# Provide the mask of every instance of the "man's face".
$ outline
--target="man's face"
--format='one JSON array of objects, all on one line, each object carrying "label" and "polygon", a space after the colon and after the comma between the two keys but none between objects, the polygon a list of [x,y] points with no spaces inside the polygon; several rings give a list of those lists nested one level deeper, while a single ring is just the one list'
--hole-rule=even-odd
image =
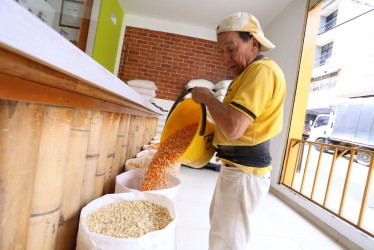
[{"label": "man's face", "polygon": [[233,32],[224,32],[219,34],[217,38],[219,48],[223,54],[224,62],[234,73],[238,75],[257,57],[258,53],[257,49],[253,46],[258,43],[252,36],[247,42],[243,42],[243,41],[239,36],[238,32]]}]

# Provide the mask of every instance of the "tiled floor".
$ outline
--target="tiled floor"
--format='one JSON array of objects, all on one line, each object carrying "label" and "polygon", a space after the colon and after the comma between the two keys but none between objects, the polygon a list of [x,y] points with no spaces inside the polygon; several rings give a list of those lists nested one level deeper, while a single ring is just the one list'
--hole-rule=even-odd
[{"label": "tiled floor", "polygon": [[[265,201],[255,213],[252,226],[253,230],[252,241],[250,249],[259,250],[310,250],[318,249],[325,250],[346,249],[335,241],[297,213],[270,192]],[[180,187],[180,191],[177,206],[178,219],[176,231],[177,247],[178,250],[208,250],[209,210],[210,202],[218,175],[219,174],[211,169],[194,169],[182,166],[178,176],[182,183]]]}]

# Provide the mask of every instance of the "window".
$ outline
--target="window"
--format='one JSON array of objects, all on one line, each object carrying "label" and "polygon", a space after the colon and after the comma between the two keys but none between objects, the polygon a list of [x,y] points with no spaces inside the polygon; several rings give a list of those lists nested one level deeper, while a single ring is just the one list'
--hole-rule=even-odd
[{"label": "window", "polygon": [[314,92],[322,90],[326,90],[328,89],[335,88],[337,83],[337,76],[338,72],[332,72],[332,73],[324,75],[317,77],[311,79],[310,89],[309,92]]},{"label": "window", "polygon": [[336,23],[338,10],[334,11],[333,13],[326,17],[326,24],[324,25],[325,29],[324,32],[325,32],[331,29],[336,26]]},{"label": "window", "polygon": [[78,47],[85,52],[88,35],[88,30],[90,21],[89,17],[92,10],[93,0],[56,0],[52,1],[42,0],[17,0],[17,2],[31,13],[39,18],[40,20],[48,25],[65,38],[67,39]]},{"label": "window", "polygon": [[318,118],[314,126],[315,128],[327,125],[329,121],[330,118],[325,116],[322,116]]},{"label": "window", "polygon": [[329,58],[330,60],[332,52],[333,46],[333,42],[330,43],[322,47],[321,55],[320,60],[320,64],[319,64],[320,66],[324,65],[330,61]]}]

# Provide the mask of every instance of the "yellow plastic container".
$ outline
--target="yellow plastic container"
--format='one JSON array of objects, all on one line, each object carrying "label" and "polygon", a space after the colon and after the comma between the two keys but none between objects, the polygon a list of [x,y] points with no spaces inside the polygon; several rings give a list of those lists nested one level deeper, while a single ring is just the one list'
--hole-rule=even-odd
[{"label": "yellow plastic container", "polygon": [[176,131],[189,125],[199,123],[195,136],[186,150],[180,157],[177,162],[196,168],[200,168],[206,165],[211,159],[215,153],[215,149],[212,143],[215,128],[215,124],[208,121],[206,117],[206,110],[205,105],[196,103],[190,98],[183,100],[178,104],[180,99],[192,90],[192,89],[181,95],[176,102],[170,112],[163,129],[160,142],[164,141]]}]

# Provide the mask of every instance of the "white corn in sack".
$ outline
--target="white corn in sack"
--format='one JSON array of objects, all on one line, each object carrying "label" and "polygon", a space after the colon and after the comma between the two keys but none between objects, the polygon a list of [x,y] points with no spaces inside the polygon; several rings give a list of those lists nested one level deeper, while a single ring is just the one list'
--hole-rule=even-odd
[{"label": "white corn in sack", "polygon": [[[90,202],[81,210],[77,240],[77,250],[138,250],[165,250],[169,249],[172,250],[176,249],[175,231],[177,220],[175,208],[172,201],[165,196],[153,193],[133,192],[132,193],[108,194]],[[95,211],[103,206],[109,205],[114,202],[124,201],[122,200],[131,201],[147,200],[167,208],[171,216],[174,220],[167,225],[165,229],[150,232],[138,238],[117,238],[90,232],[84,222],[84,221],[88,214]]]},{"label": "white corn in sack", "polygon": [[[121,174],[116,177],[115,193],[138,192],[142,192],[138,190],[140,186],[143,181],[142,177],[143,177],[147,169],[142,169],[138,168],[140,169],[135,169],[125,172]],[[164,195],[174,202],[176,204],[179,192],[181,181],[176,177],[169,173],[169,182],[166,188],[161,190],[144,191],[147,193],[154,193]]]}]

